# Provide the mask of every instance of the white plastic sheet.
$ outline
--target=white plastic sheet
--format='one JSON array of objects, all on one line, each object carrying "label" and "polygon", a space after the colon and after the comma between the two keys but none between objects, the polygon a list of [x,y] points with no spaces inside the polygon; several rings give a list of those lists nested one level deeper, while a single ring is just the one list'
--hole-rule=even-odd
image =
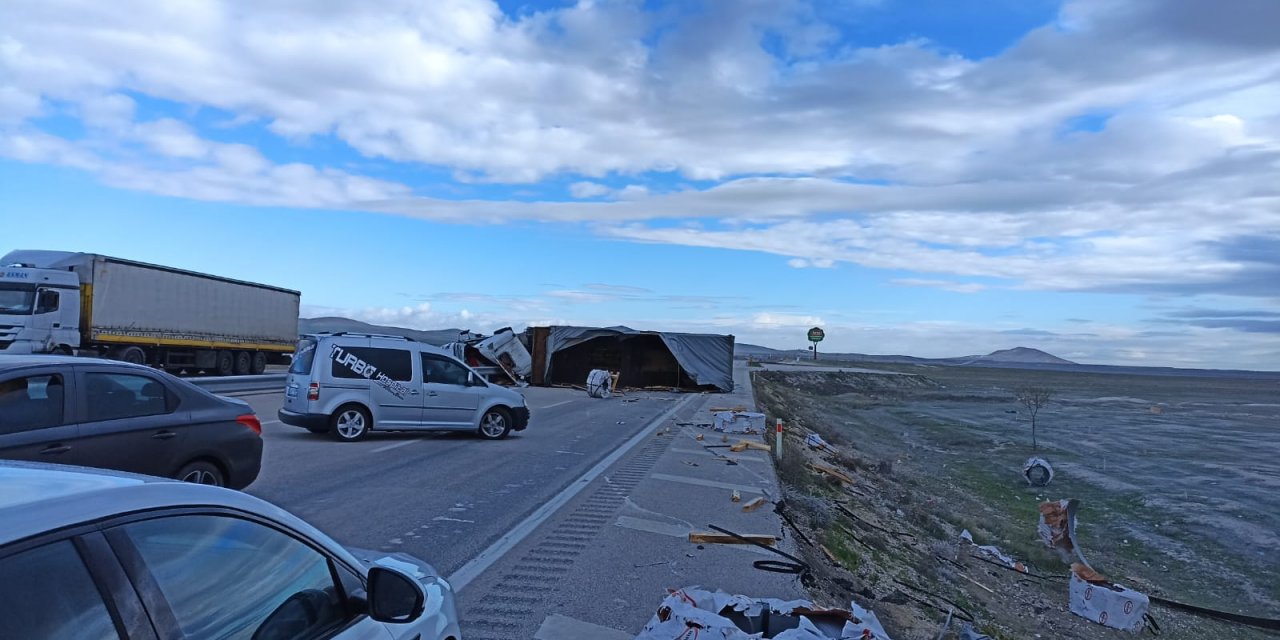
[{"label": "white plastic sheet", "polygon": [[713,430],[718,432],[743,434],[764,432],[766,416],[762,413],[738,411],[722,411],[714,414]]},{"label": "white plastic sheet", "polygon": [[[813,604],[806,600],[785,601],[773,598],[758,598],[690,587],[673,592],[663,600],[656,613],[635,640],[667,640],[696,637],[700,640],[757,640],[765,637],[774,640],[837,640],[843,638],[871,638],[877,640],[890,640],[875,614],[852,603],[850,612],[841,612],[839,618],[832,614],[802,613],[796,610],[812,610]],[[793,620],[778,621],[779,617],[793,616]],[[779,631],[774,627],[790,627]],[[757,629],[764,626],[772,627],[768,629]]]}]

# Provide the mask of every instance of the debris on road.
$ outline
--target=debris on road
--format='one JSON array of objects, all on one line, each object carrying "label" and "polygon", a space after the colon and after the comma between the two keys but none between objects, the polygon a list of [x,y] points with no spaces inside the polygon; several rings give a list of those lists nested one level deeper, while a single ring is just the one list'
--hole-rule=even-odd
[{"label": "debris on road", "polygon": [[756,434],[764,432],[766,416],[762,413],[750,411],[732,410],[716,412],[714,416],[713,430],[720,432],[742,434]]},{"label": "debris on road", "polygon": [[737,503],[741,501],[741,496],[739,490],[734,490],[731,495],[731,502]]},{"label": "debris on road", "polygon": [[835,640],[843,638],[874,640],[890,640],[875,614],[852,603],[849,610],[815,608],[812,602],[805,600],[784,601],[776,598],[760,598],[690,587],[681,590],[671,591],[635,640],[666,640],[695,637],[719,640],[757,640],[764,637],[779,640]]},{"label": "debris on road", "polygon": [[1026,479],[1029,485],[1033,486],[1042,487],[1048,485],[1052,480],[1054,476],[1054,471],[1052,466],[1046,459],[1036,456],[1027,460],[1023,469],[1023,475]]},{"label": "debris on road", "polygon": [[761,506],[765,504],[766,500],[764,497],[758,497],[749,501],[743,505],[742,510],[745,512],[752,512],[756,510]]},{"label": "debris on road", "polygon": [[744,440],[739,440],[739,442],[729,449],[735,452],[740,452],[748,448],[768,452],[772,452],[772,448],[770,446],[763,443]]},{"label": "debris on road", "polygon": [[609,398],[612,394],[612,379],[608,370],[598,369],[593,369],[588,375],[586,382],[586,391],[590,397],[599,398]]},{"label": "debris on road", "polygon": [[774,535],[760,534],[742,534],[738,537],[721,533],[701,531],[691,531],[688,535],[688,541],[692,543],[707,544],[761,544],[771,546],[776,545],[777,539]]}]

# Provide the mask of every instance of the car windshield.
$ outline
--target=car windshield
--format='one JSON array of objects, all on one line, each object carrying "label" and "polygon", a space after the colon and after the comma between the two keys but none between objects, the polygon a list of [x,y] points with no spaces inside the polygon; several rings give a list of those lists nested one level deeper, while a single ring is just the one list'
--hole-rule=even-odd
[{"label": "car windshield", "polygon": [[36,293],[36,287],[32,285],[5,283],[0,283],[0,314],[24,315],[29,314],[33,311]]}]

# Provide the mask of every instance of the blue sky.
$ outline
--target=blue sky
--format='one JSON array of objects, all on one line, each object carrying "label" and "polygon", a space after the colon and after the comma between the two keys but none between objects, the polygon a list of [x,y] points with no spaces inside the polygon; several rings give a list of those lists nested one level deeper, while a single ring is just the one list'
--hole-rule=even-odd
[{"label": "blue sky", "polygon": [[1273,178],[1280,165],[1280,45],[1257,26],[1279,17],[1276,4],[1241,0],[1240,11],[1220,15],[1195,2],[990,2],[525,2],[381,0],[323,7],[266,1],[246,10],[213,0],[165,8],[60,1],[0,9],[0,247],[95,251],[291,287],[303,291],[304,312],[425,328],[581,323],[735,333],[740,340],[778,347],[801,347],[807,327],[823,325],[829,350],[947,357],[1029,345],[1081,362],[1274,369],[1280,355],[1280,189]]}]

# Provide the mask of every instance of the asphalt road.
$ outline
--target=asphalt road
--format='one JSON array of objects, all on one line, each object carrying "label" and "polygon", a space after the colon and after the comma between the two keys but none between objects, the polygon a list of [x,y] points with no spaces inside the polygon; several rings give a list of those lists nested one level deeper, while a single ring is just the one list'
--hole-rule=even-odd
[{"label": "asphalt road", "polygon": [[309,521],[343,544],[372,549],[404,551],[431,562],[443,575],[450,575],[643,428],[645,424],[672,406],[679,396],[657,393],[607,401],[589,398],[582,391],[548,388],[523,389],[533,414],[530,427],[501,441],[484,441],[470,434],[420,433],[373,433],[361,443],[342,443],[275,421],[282,397],[278,394],[242,395],[263,421],[264,454],[262,474],[246,491],[276,504]]}]

